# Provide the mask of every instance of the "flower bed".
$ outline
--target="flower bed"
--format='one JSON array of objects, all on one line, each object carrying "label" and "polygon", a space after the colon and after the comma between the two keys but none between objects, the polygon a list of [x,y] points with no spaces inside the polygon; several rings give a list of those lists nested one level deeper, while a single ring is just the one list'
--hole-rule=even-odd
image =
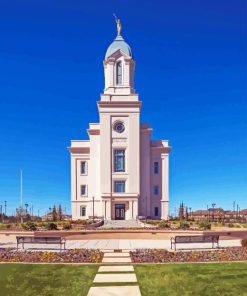
[{"label": "flower bed", "polygon": [[155,249],[141,249],[134,252],[130,252],[131,257],[133,262],[138,263],[145,263],[150,262],[154,263],[173,262],[201,262],[224,261],[240,261],[247,260],[247,247],[232,247],[218,250],[206,251],[202,250],[202,251],[198,250],[194,251],[173,251],[169,252],[165,250]]},{"label": "flower bed", "polygon": [[84,250],[78,249],[62,251],[63,252],[40,251],[18,251],[11,249],[0,249],[0,262],[21,262],[40,263],[38,262],[47,263],[100,263],[103,257],[103,253],[98,250]]}]

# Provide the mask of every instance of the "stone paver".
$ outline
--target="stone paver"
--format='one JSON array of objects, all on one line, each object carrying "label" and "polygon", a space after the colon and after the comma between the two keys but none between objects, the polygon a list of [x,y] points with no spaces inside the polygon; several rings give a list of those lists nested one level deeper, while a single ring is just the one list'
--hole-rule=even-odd
[{"label": "stone paver", "polygon": [[129,257],[124,257],[118,258],[115,257],[111,258],[103,258],[102,263],[131,263],[131,258]]},{"label": "stone paver", "polygon": [[134,270],[133,266],[129,265],[114,265],[112,266],[100,266],[98,272],[134,272]]},{"label": "stone paver", "polygon": [[[93,283],[96,284],[102,284],[102,286],[92,287],[90,289],[87,296],[141,296],[139,286],[127,286],[126,283],[136,283],[137,279],[135,274],[133,265],[109,265],[107,266],[100,266],[98,272],[95,277]],[[128,252],[123,253],[119,252],[106,252],[103,258],[103,262],[111,261],[112,263],[119,264],[124,261],[128,260],[128,262],[132,262]],[[123,283],[122,287],[121,285],[116,286],[114,285]],[[123,255],[126,256],[128,257],[123,257]]]},{"label": "stone paver", "polygon": [[93,282],[96,283],[128,283],[137,282],[137,280],[136,275],[132,273],[133,274],[125,273],[119,273],[115,274],[96,274],[96,275]]},{"label": "stone paver", "polygon": [[91,287],[89,291],[88,296],[130,296],[141,296],[139,286],[108,286],[106,287]]},{"label": "stone paver", "polygon": [[129,257],[129,253],[125,252],[124,253],[116,252],[111,252],[107,253],[104,253],[104,258],[111,257],[119,257],[117,258],[124,257]]}]

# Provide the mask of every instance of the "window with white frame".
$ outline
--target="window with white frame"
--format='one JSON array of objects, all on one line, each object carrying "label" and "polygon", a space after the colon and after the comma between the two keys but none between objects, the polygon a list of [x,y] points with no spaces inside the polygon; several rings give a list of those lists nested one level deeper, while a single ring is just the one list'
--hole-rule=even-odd
[{"label": "window with white frame", "polygon": [[125,172],[125,150],[124,150],[120,149],[122,150],[114,150],[114,172]]},{"label": "window with white frame", "polygon": [[154,195],[158,195],[159,193],[159,186],[157,185],[156,184],[153,188]]},{"label": "window with white frame", "polygon": [[85,215],[86,217],[86,206],[80,206],[80,216],[84,217]]},{"label": "window with white frame", "polygon": [[155,161],[154,164],[154,174],[159,174],[159,165],[158,161]]},{"label": "window with white frame", "polygon": [[86,171],[87,167],[86,169],[87,164],[86,161],[81,161],[81,175],[85,175],[86,173]]},{"label": "window with white frame", "polygon": [[125,192],[125,181],[114,181],[114,192],[118,193],[118,192],[122,193],[120,192]]},{"label": "window with white frame", "polygon": [[81,196],[86,196],[87,194],[87,186],[85,185],[81,185]]},{"label": "window with white frame", "polygon": [[120,60],[118,63],[117,61],[116,68],[116,83],[117,85],[121,85],[122,83],[122,63]]}]

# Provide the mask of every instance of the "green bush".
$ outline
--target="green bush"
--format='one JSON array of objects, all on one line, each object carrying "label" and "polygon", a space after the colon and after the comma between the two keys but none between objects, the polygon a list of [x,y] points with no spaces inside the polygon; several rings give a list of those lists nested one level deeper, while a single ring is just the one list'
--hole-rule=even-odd
[{"label": "green bush", "polygon": [[247,247],[247,239],[242,239],[241,243],[242,247]]},{"label": "green bush", "polygon": [[64,223],[63,226],[63,230],[70,230],[72,227],[70,223],[68,222],[66,223]]},{"label": "green bush", "polygon": [[183,230],[188,229],[190,228],[190,227],[189,223],[181,221],[179,227],[181,229],[185,229]]},{"label": "green bush", "polygon": [[57,230],[57,224],[56,224],[53,222],[48,222],[50,223],[46,223],[45,228],[48,230]]},{"label": "green bush", "polygon": [[159,222],[158,226],[161,228],[170,228],[169,222],[168,224],[166,221],[162,221],[160,222]]},{"label": "green bush", "polygon": [[6,224],[0,224],[0,229],[6,229],[6,227],[7,229]]},{"label": "green bush", "polygon": [[199,225],[200,228],[204,230],[210,230],[211,228],[211,223],[206,221],[202,222],[200,222]]},{"label": "green bush", "polygon": [[25,222],[27,223],[22,223],[21,225],[23,229],[30,231],[35,231],[37,230],[37,226],[36,223],[32,222]]},{"label": "green bush", "polygon": [[72,224],[87,225],[91,225],[92,224],[92,220],[86,219],[88,220],[83,220],[80,219],[72,221]]},{"label": "green bush", "polygon": [[162,222],[160,220],[156,220],[146,219],[148,220],[143,219],[142,222],[152,225],[158,225],[158,224]]},{"label": "green bush", "polygon": [[228,226],[228,227],[233,228],[234,226],[234,224],[233,223],[229,223]]}]

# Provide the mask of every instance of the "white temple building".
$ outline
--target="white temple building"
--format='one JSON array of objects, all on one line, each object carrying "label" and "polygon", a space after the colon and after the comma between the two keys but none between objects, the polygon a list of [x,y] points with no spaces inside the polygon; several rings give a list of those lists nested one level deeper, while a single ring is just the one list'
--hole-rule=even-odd
[{"label": "white temple building", "polygon": [[89,140],[72,140],[69,149],[71,156],[71,196],[72,220],[87,219],[93,216],[102,217],[106,220],[131,220],[136,219],[140,216],[148,216],[153,219],[168,219],[169,201],[169,153],[171,149],[167,140],[150,140],[152,129],[148,124],[140,124],[140,114],[142,103],[135,92],[134,85],[134,77],[135,63],[131,49],[121,35],[121,28],[118,28],[118,35],[106,51],[104,63],[105,87],[100,99],[97,103],[99,115],[99,123],[90,123],[88,131]]}]

